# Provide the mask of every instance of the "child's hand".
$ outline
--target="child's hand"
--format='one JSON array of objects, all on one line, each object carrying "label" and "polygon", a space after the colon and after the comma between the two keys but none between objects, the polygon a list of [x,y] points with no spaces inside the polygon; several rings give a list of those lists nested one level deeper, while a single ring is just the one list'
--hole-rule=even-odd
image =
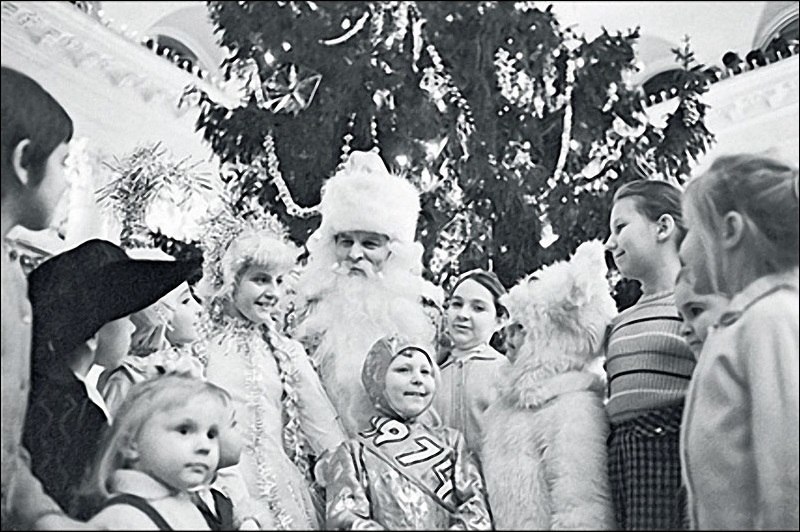
[{"label": "child's hand", "polygon": [[256,519],[252,518],[248,518],[243,521],[242,522],[238,530],[260,530],[259,524]]}]

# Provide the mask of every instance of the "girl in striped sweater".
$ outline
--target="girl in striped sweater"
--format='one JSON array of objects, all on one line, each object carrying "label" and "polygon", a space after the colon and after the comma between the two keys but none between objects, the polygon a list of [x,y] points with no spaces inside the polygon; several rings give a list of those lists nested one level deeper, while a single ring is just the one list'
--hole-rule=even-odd
[{"label": "girl in striped sweater", "polygon": [[679,267],[678,248],[685,234],[681,212],[681,191],[667,182],[643,180],[625,184],[615,194],[610,219],[610,234],[606,246],[623,276],[641,282],[643,295],[636,304],[618,315],[612,323],[607,340],[605,365],[608,381],[607,411],[611,425],[611,434],[608,440],[609,477],[617,522],[622,529],[665,529],[680,526],[678,497],[681,475],[678,445],[680,424],[685,395],[695,364],[691,350],[681,334],[681,319],[675,306],[673,290]]}]

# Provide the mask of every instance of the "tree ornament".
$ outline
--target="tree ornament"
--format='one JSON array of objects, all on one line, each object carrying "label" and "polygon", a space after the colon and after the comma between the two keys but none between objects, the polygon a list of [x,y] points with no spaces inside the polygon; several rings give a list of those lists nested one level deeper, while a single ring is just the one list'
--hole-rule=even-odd
[{"label": "tree ornament", "polygon": [[290,63],[282,65],[275,69],[263,85],[264,99],[261,107],[274,113],[285,113],[296,115],[310,106],[322,79],[322,75],[305,67]]},{"label": "tree ornament", "polygon": [[575,62],[571,59],[567,59],[566,74],[565,107],[561,140],[561,147],[559,155],[553,175],[552,181],[557,183],[562,174],[568,153],[569,153],[572,127],[572,116],[573,112],[572,101],[572,95],[574,87],[575,77]]}]

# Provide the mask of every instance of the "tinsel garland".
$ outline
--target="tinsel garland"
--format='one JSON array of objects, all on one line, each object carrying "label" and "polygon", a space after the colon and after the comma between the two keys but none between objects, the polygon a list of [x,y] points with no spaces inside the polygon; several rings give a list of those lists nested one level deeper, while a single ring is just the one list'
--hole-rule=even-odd
[{"label": "tinsel garland", "polygon": [[[261,369],[254,358],[259,355],[266,356],[263,351],[253,348],[260,343],[266,344],[267,350],[276,360],[283,393],[281,400],[287,419],[282,431],[284,443],[291,451],[293,462],[307,478],[309,468],[308,457],[304,450],[305,437],[302,433],[299,420],[297,391],[295,387],[296,371],[286,353],[275,347],[270,339],[271,331],[263,325],[222,314],[214,320],[207,312],[199,328],[203,338],[225,338],[234,343],[238,353],[244,358],[248,366],[248,372],[245,377],[249,406],[253,408],[254,416],[252,451],[256,459],[258,495],[265,498],[268,506],[277,520],[280,530],[290,530],[296,528],[291,517],[282,506],[277,491],[277,481],[266,460],[259,451],[265,431],[265,422],[262,404],[264,388],[259,375]],[[208,362],[207,353],[202,358],[206,366]]]},{"label": "tinsel garland", "polygon": [[354,137],[352,132],[353,130],[356,117],[356,113],[351,113],[347,123],[346,132],[343,137],[343,141],[339,162],[334,173],[337,173],[343,169],[352,151],[351,143]]},{"label": "tinsel garland", "polygon": [[[561,141],[561,148],[555,169],[552,177],[546,182],[551,189],[555,187],[561,177],[570,148],[570,144],[572,128],[572,116],[573,112],[572,101],[572,93],[574,88],[575,76],[575,61],[569,58],[567,62],[565,80],[566,80],[565,97],[565,108]],[[566,184],[569,178],[565,175],[564,182]]]},{"label": "tinsel garland", "polygon": [[198,163],[190,164],[187,158],[177,160],[167,155],[167,150],[158,142],[154,144],[138,147],[129,155],[121,159],[115,158],[113,163],[103,163],[112,170],[115,178],[98,191],[98,201],[111,210],[122,226],[120,238],[123,247],[137,247],[150,245],[150,237],[151,231],[145,220],[148,209],[157,198],[165,191],[171,190],[178,195],[176,206],[180,208],[196,193],[213,190],[210,180],[196,169]]},{"label": "tinsel garland", "polygon": [[453,81],[451,76],[446,70],[440,55],[433,44],[429,43],[426,47],[427,52],[432,61],[435,74],[443,79],[447,89],[442,98],[448,94],[452,94],[452,99],[456,107],[460,111],[457,119],[456,128],[456,132],[462,152],[462,158],[465,160],[469,158],[468,141],[475,128],[474,120],[472,112],[466,99]]},{"label": "tinsel garland", "polygon": [[311,480],[311,471],[309,462],[308,445],[304,434],[300,425],[297,392],[294,386],[297,380],[297,370],[292,363],[290,355],[280,347],[276,346],[272,338],[276,333],[264,324],[259,327],[263,337],[276,359],[284,393],[282,398],[284,410],[287,414],[287,421],[283,431],[284,448],[288,450],[291,459],[307,480]]},{"label": "tinsel garland", "polygon": [[525,108],[533,103],[534,91],[534,83],[532,78],[523,70],[518,70],[513,66],[516,61],[506,49],[499,47],[495,53],[495,58],[494,63],[496,68],[495,73],[501,94],[510,102],[519,107]]}]

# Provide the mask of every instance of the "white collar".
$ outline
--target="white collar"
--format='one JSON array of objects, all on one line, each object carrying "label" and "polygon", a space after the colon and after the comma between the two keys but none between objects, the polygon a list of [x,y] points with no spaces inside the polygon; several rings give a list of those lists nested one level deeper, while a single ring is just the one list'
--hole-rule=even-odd
[{"label": "white collar", "polygon": [[104,413],[108,424],[112,423],[112,417],[105,402],[103,397],[92,382],[88,381],[85,377],[76,372],[73,372],[76,378],[83,383],[87,391],[87,394],[90,400],[98,406]]},{"label": "white collar", "polygon": [[149,475],[140,471],[129,469],[121,469],[114,472],[112,478],[112,484],[115,492],[130,494],[138,496],[151,501],[165,498],[173,496],[185,496],[188,500],[188,494],[177,493],[161,482],[155,479]]}]

